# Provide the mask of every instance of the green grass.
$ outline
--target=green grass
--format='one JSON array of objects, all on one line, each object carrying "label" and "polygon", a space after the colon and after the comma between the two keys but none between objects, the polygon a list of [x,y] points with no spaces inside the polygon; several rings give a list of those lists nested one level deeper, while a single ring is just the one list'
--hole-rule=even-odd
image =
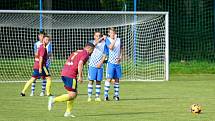
[{"label": "green grass", "polygon": [[[99,103],[93,102],[87,103],[87,82],[85,82],[78,87],[80,93],[75,102],[74,113],[77,117],[75,118],[64,118],[63,115],[66,107],[66,103],[59,103],[55,105],[53,110],[50,113],[47,109],[47,97],[42,97],[36,96],[31,98],[29,95],[30,88],[27,92],[27,97],[20,97],[19,94],[25,83],[0,83],[0,105],[1,103],[0,112],[0,120],[15,121],[65,121],[69,120],[78,121],[119,121],[117,120],[124,121],[195,121],[215,121],[215,99],[214,95],[215,89],[215,75],[178,75],[176,76],[171,76],[171,80],[167,82],[123,82],[122,80],[120,87],[121,99],[118,103],[112,100],[109,102],[105,102],[103,101]],[[194,115],[189,112],[190,105],[194,103],[198,103],[202,106],[203,110],[202,114]],[[53,83],[52,87],[52,91],[55,95],[59,95],[65,93],[62,83]],[[41,88],[40,83],[37,83],[36,92],[38,95]],[[112,87],[110,95],[113,96]]]},{"label": "green grass", "polygon": [[215,63],[211,62],[203,61],[183,61],[179,62],[171,62],[170,65],[170,74],[215,74]]},{"label": "green grass", "polygon": [[[18,58],[14,59],[0,59],[0,81],[15,81],[13,80],[19,81],[23,81],[27,80],[31,77],[33,64],[33,59],[23,59]],[[215,63],[204,61],[182,61],[180,62],[171,62],[170,65],[170,74],[172,75],[191,74],[215,74]],[[52,78],[55,80],[59,80],[60,74],[60,72],[65,62],[65,60],[53,59],[50,71],[51,71]],[[133,67],[132,62],[126,62],[124,61],[122,65],[124,77],[128,78],[129,77],[133,77],[134,72],[130,70]],[[142,70],[143,72],[145,68],[152,71],[151,74],[157,74],[155,67],[156,63],[155,65],[151,64],[151,66],[146,66],[142,63],[138,63],[136,71],[140,74],[142,74]],[[85,79],[87,76],[87,66],[84,67],[84,71]],[[12,75],[13,76],[8,76],[8,75]],[[146,72],[149,73],[149,72],[150,71]]]}]

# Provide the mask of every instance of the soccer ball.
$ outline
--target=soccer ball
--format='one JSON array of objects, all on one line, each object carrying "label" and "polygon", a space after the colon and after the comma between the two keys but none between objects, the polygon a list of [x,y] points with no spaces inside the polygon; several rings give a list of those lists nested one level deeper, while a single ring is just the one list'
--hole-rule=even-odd
[{"label": "soccer ball", "polygon": [[198,104],[193,104],[191,107],[191,111],[193,114],[197,114],[201,113],[202,109],[201,111],[201,106]]}]

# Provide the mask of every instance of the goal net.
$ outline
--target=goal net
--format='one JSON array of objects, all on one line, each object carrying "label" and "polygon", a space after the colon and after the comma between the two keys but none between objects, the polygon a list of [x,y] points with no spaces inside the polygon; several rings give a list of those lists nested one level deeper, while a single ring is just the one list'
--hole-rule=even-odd
[{"label": "goal net", "polygon": [[[108,27],[115,27],[117,31],[117,36],[121,39],[123,47],[122,71],[123,73],[122,79],[131,81],[140,80],[142,81],[147,80],[151,81],[156,80],[168,80],[169,75],[168,44],[168,12],[135,12],[101,11],[42,11],[42,19],[40,19],[40,11],[0,11],[0,82],[19,82],[26,81],[31,77],[34,60],[33,44],[37,41],[37,35],[40,29],[41,22],[44,30],[51,36],[53,48],[52,59],[50,70],[53,80],[60,80],[60,72],[68,56],[75,50],[83,48],[87,41],[93,40],[93,33],[100,30],[103,34],[107,34]],[[86,80],[87,78],[87,66],[85,66],[84,73]]]}]

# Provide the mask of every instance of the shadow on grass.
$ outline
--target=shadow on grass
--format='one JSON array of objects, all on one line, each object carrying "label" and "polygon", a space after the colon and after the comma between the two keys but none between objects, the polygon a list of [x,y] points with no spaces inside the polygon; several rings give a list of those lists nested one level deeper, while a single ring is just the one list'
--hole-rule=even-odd
[{"label": "shadow on grass", "polygon": [[91,114],[87,115],[89,114],[85,115],[81,115],[84,116],[116,116],[121,115],[119,116],[126,115],[132,115],[145,114],[152,114],[161,113],[159,112],[125,112],[121,113],[116,113],[102,114]]},{"label": "shadow on grass", "polygon": [[142,98],[137,97],[139,98],[126,98],[120,99],[120,101],[124,101],[135,100],[168,100],[177,99],[175,98],[148,98],[140,97]]}]

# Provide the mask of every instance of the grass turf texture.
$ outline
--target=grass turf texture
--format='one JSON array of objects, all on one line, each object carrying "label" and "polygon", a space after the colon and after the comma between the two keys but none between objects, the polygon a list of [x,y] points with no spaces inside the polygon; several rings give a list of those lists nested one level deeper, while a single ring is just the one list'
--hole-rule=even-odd
[{"label": "grass turf texture", "polygon": [[[65,121],[69,120],[80,121],[95,121],[99,120],[108,121],[117,121],[115,120],[130,121],[132,120],[137,121],[204,121],[215,121],[215,99],[214,95],[215,89],[215,75],[179,75],[177,76],[171,76],[171,80],[167,82],[121,82],[120,88],[121,96],[121,100],[118,102],[113,101],[111,97],[111,102],[105,102],[103,101],[98,103],[93,101],[89,103],[87,101],[87,82],[80,84],[78,88],[80,93],[75,102],[74,111],[76,118],[64,118],[63,115],[66,107],[66,103],[59,103],[55,105],[53,110],[50,113],[47,109],[47,97],[41,97],[37,96],[29,97],[30,89],[26,93],[26,97],[20,97],[19,94],[25,83],[0,83],[0,102],[1,106],[0,111],[0,120],[23,121],[42,121],[47,120],[58,121],[56,120]],[[53,83],[52,87],[52,91],[55,95],[59,95],[65,93],[65,90],[63,88],[63,83]],[[193,103],[197,103],[201,105],[203,110],[202,114],[197,115],[193,115],[190,111],[190,107]],[[36,88],[36,94],[39,95],[41,88],[41,83],[37,83]],[[113,92],[113,88],[111,85],[111,90],[110,94],[112,98]],[[103,87],[102,89],[102,96],[103,94]]]},{"label": "grass turf texture", "polygon": [[[12,59],[14,60],[8,59],[0,59],[0,82],[15,81],[26,81],[30,79],[33,69],[32,71],[33,63],[33,59]],[[204,61],[183,61],[179,62],[171,62],[170,65],[170,75],[197,74],[215,74],[215,63]],[[59,80],[60,74],[60,72],[66,60],[66,59],[63,60],[55,59],[52,62],[50,71],[52,76],[53,80]],[[132,67],[132,64],[127,62],[123,62],[122,66],[123,70],[123,77],[131,78],[133,76],[133,72],[128,69]],[[144,67],[144,64],[140,65],[139,63],[138,68],[143,68],[141,69],[137,69],[138,73],[138,76],[142,76],[139,74],[143,73],[141,71]],[[87,79],[87,65],[86,67],[85,65],[84,70],[85,79]],[[148,67],[147,66],[148,70],[153,70]]]}]

